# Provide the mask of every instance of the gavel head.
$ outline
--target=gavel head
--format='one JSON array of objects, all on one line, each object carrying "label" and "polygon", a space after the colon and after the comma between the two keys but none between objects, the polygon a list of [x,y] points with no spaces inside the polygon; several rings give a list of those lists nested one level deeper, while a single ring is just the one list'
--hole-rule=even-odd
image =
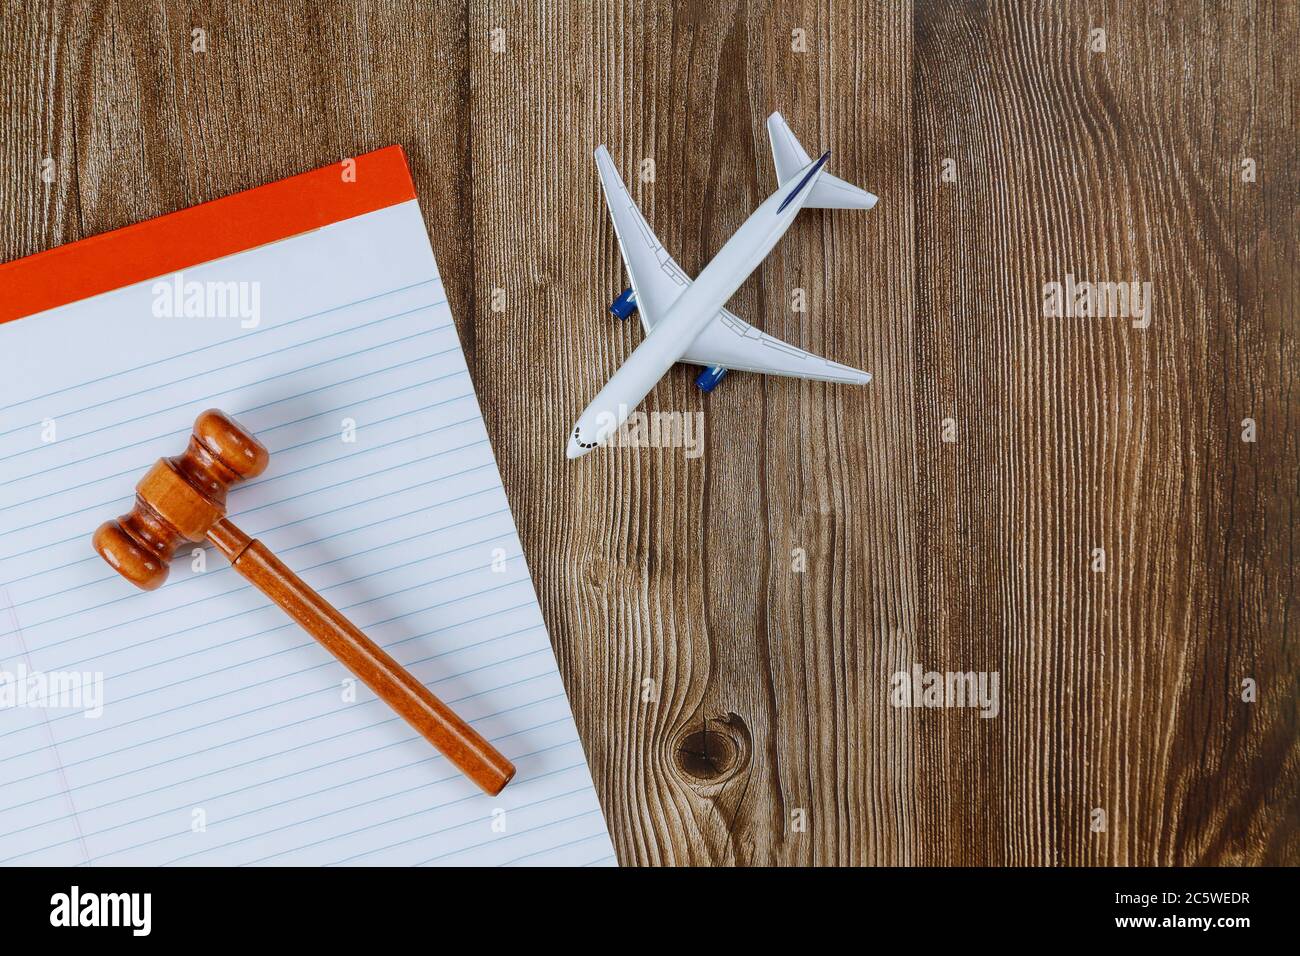
[{"label": "gavel head", "polygon": [[93,545],[106,562],[138,587],[149,590],[159,587],[167,578],[170,562],[179,547],[203,540],[212,526],[224,517],[227,488],[264,472],[270,456],[264,446],[229,416],[212,408],[199,415],[184,454],[159,460],[136,486],[136,502],[131,512],[101,525],[94,534]]}]

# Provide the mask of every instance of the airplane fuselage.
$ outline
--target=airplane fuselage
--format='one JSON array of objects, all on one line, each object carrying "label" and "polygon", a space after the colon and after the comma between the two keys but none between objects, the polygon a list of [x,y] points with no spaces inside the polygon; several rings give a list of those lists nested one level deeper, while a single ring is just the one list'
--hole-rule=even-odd
[{"label": "airplane fuselage", "polygon": [[761,263],[792,224],[802,206],[798,193],[805,193],[820,174],[828,155],[821,158],[801,181],[787,183],[762,203],[678,298],[580,416],[568,443],[568,457],[576,457],[605,442],[629,416],[669,368],[676,363],[742,284]]}]

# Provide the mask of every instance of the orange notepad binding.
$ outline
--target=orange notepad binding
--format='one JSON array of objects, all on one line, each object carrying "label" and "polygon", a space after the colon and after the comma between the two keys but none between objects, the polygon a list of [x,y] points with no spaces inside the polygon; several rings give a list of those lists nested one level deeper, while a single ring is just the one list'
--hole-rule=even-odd
[{"label": "orange notepad binding", "polygon": [[0,323],[13,320],[270,243],[417,198],[403,149],[395,145],[338,163],[0,265]]}]

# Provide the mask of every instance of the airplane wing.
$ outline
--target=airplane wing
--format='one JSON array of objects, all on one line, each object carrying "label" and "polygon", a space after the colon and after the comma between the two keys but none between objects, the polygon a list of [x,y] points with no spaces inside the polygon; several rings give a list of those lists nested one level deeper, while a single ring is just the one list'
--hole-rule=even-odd
[{"label": "airplane wing", "polygon": [[[624,185],[605,146],[596,148],[595,157],[606,201],[637,301],[637,310],[647,335],[692,281],[655,236]],[[871,375],[806,352],[760,331],[723,308],[691,344],[679,361],[710,367],[719,366],[731,369],[825,381],[858,384],[869,382]]]},{"label": "airplane wing", "polygon": [[605,146],[600,145],[594,153],[601,182],[622,255],[630,277],[644,331],[648,333],[689,285],[691,281],[651,230],[620,177]]},{"label": "airplane wing", "polygon": [[705,328],[682,356],[681,361],[709,367],[721,366],[729,369],[851,384],[865,384],[871,380],[870,374],[832,361],[795,347],[762,332],[740,319],[727,309],[723,309]]}]

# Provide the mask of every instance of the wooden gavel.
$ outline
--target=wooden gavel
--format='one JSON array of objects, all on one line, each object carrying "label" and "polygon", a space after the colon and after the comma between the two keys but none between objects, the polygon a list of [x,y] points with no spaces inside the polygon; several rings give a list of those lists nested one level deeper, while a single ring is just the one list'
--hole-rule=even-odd
[{"label": "wooden gavel", "polygon": [[98,527],[93,546],[109,565],[141,589],[154,590],[167,578],[170,561],[179,547],[207,539],[228,559],[236,571],[275,602],[484,791],[496,795],[514,775],[515,766],[428,689],[283,564],[260,541],[252,539],[224,517],[227,488],[263,473],[270,459],[267,449],[228,415],[214,408],[198,416],[185,453],[158,461],[137,485],[133,511]]}]

